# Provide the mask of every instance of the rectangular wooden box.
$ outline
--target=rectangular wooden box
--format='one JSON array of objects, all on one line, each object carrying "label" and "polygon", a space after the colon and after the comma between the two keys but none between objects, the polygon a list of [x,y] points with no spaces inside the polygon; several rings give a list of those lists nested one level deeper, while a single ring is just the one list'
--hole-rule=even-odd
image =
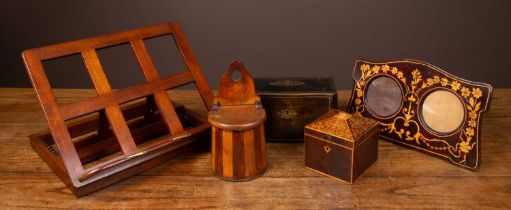
[{"label": "rectangular wooden box", "polygon": [[267,117],[265,124],[265,128],[266,138],[268,141],[303,142],[303,127],[329,110],[337,107],[337,93],[334,82],[332,78],[254,78],[257,93],[261,99],[263,107],[266,111]]},{"label": "rectangular wooden box", "polygon": [[377,158],[378,148],[379,124],[374,120],[336,110],[332,110],[305,127],[304,135],[305,147],[305,167],[321,174],[352,184],[354,180],[364,172]]}]

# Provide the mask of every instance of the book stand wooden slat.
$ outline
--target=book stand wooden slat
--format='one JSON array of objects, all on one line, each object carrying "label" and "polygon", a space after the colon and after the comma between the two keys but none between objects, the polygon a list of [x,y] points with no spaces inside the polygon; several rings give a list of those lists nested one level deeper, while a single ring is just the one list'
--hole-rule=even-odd
[{"label": "book stand wooden slat", "polygon": [[[35,134],[30,137],[32,146],[39,155],[66,184],[76,196],[82,196],[153,167],[199,144],[199,138],[209,134],[210,126],[205,117],[186,109],[181,105],[174,104],[169,98],[166,91],[193,82],[198,90],[204,104],[209,111],[212,106],[213,94],[203,74],[179,25],[175,23],[168,23],[132,30],[23,51],[25,65],[49,126],[49,131]],[[58,105],[43,67],[42,61],[66,56],[80,53],[98,95],[96,96],[66,105]],[[130,43],[146,81],[141,84],[117,90],[112,90],[95,50],[125,43]],[[143,40],[165,35],[172,35],[186,66],[186,70],[177,74],[161,77],[154,66]],[[205,145],[210,140],[204,137]],[[90,116],[94,111],[99,114]],[[125,103],[129,105],[121,107]]]}]

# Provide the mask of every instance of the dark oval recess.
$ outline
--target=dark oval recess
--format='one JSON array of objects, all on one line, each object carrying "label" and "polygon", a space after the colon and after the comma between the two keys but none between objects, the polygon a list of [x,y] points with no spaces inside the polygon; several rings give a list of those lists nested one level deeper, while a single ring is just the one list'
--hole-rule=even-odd
[{"label": "dark oval recess", "polygon": [[394,115],[400,108],[403,100],[402,91],[398,83],[394,79],[384,76],[371,80],[367,88],[365,95],[365,103],[367,108],[370,113],[378,117],[383,118],[387,118]]}]

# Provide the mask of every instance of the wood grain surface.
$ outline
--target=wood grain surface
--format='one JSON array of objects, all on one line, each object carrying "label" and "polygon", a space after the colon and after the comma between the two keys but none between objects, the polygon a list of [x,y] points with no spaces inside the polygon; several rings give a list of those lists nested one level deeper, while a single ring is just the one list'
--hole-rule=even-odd
[{"label": "wood grain surface", "polygon": [[[507,209],[511,208],[511,108],[511,89],[496,89],[490,112],[486,114],[482,129],[482,163],[479,172],[473,172],[453,165],[443,160],[381,140],[379,141],[379,159],[351,186],[304,169],[304,149],[302,143],[267,143],[268,169],[262,177],[249,182],[226,182],[218,179],[212,175],[209,149],[192,152],[105,189],[77,200],[66,187],[30,147],[27,136],[47,128],[43,114],[32,89],[0,88],[0,209],[9,209],[22,207],[35,209],[48,208],[77,209],[81,208],[100,209],[180,208],[275,209],[298,209],[353,208],[363,207],[374,208],[438,208],[469,209],[476,208],[487,209],[498,208]],[[174,90],[168,93],[172,99],[185,104],[193,110],[205,113],[200,96],[194,91]],[[59,104],[64,104],[95,95],[94,90],[54,90]],[[349,91],[340,91],[340,110],[346,107]]]}]

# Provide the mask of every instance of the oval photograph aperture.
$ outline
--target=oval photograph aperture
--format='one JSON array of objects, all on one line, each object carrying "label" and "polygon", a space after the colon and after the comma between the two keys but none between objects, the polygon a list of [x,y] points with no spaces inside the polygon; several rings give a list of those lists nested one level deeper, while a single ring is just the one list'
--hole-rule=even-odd
[{"label": "oval photograph aperture", "polygon": [[451,133],[455,131],[460,127],[463,122],[465,113],[464,109],[463,104],[459,98],[453,93],[449,91],[445,90],[437,90],[426,96],[426,97],[422,104],[422,110],[421,114],[425,124],[434,131],[439,133],[446,134]]},{"label": "oval photograph aperture", "polygon": [[403,99],[401,88],[397,82],[391,78],[387,77],[378,77],[370,82],[365,95],[365,102],[367,106],[369,112],[378,117],[383,118],[387,118],[394,115],[400,109]]}]

